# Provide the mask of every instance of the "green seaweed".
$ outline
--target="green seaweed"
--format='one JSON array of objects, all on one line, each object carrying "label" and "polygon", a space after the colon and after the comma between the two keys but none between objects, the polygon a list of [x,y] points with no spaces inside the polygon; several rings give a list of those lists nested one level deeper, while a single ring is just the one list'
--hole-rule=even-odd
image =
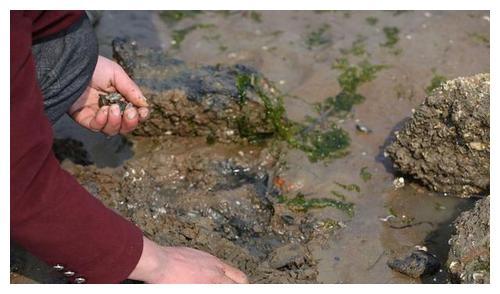
[{"label": "green seaweed", "polygon": [[352,54],[355,56],[360,56],[365,54],[366,53],[365,44],[366,37],[360,36],[358,36],[358,37],[352,44],[350,48],[346,49],[340,49],[341,53],[345,55],[348,54]]},{"label": "green seaweed", "polygon": [[320,45],[328,44],[331,40],[327,36],[326,38],[325,33],[329,30],[330,26],[329,24],[324,24],[316,30],[309,33],[309,34],[306,39],[306,42],[307,48],[311,50],[312,48],[322,46]]},{"label": "green seaweed", "polygon": [[341,226],[338,221],[335,220],[330,218],[326,218],[320,222],[322,225],[323,229],[328,230],[335,230],[341,228]]},{"label": "green seaweed", "polygon": [[195,30],[200,29],[202,29],[211,28],[215,26],[212,24],[197,24],[181,29],[172,31],[172,47],[176,49],[179,49],[182,43],[187,35]]},{"label": "green seaweed", "polygon": [[344,201],[346,200],[346,196],[343,194],[337,191],[333,190],[331,191],[330,191],[332,195],[333,195],[338,198]]},{"label": "green seaweed", "polygon": [[218,48],[220,52],[225,52],[228,48],[228,46],[221,44],[220,44]]},{"label": "green seaweed", "polygon": [[277,196],[277,199],[278,203],[285,203],[287,200],[286,196],[281,194]]},{"label": "green seaweed", "polygon": [[357,92],[359,86],[376,78],[376,73],[385,68],[385,65],[373,65],[366,60],[362,61],[356,65],[353,65],[348,62],[346,58],[339,58],[332,66],[332,68],[340,70],[341,72],[337,80],[341,88],[341,92],[334,97],[328,97],[321,103],[317,104],[316,108],[320,113],[329,111],[333,114],[339,114],[351,111],[353,106],[364,101],[365,97]]},{"label": "green seaweed", "polygon": [[329,129],[325,131],[315,130],[300,134],[290,142],[292,146],[305,152],[311,162],[315,162],[328,159],[342,157],[348,154],[347,148],[350,143],[350,138],[347,132],[332,123]]},{"label": "green seaweed", "polygon": [[254,22],[261,23],[262,21],[261,17],[261,13],[255,11],[251,11],[250,13],[250,17]]},{"label": "green seaweed", "polygon": [[372,176],[372,175],[368,170],[367,171],[368,167],[364,167],[362,168],[361,168],[360,172],[360,176],[364,182],[366,182],[370,180],[371,180]]},{"label": "green seaweed", "polygon": [[330,207],[333,207],[341,210],[351,217],[354,215],[354,204],[349,202],[345,202],[337,200],[325,198],[319,198],[305,199],[304,194],[298,192],[295,198],[285,200],[287,206],[292,210],[305,212],[311,209]]},{"label": "green seaweed", "polygon": [[394,217],[398,217],[398,214],[393,207],[389,207],[388,209],[389,215],[393,215]]},{"label": "green seaweed", "polygon": [[163,11],[159,13],[160,18],[168,24],[171,25],[175,24],[179,22],[183,19],[186,18],[192,18],[199,14],[203,13],[202,11],[196,10],[171,10],[169,11]]},{"label": "green seaweed", "polygon": [[488,36],[484,34],[478,33],[474,32],[476,33],[470,33],[468,34],[472,39],[478,43],[485,44],[489,49],[490,45],[490,40]]},{"label": "green seaweed", "polygon": [[393,16],[398,16],[402,14],[410,12],[407,10],[397,10],[393,12]]},{"label": "green seaweed", "polygon": [[248,75],[241,74],[236,77],[236,87],[237,89],[240,106],[246,102],[247,100],[247,90],[251,88],[252,84],[252,76]]},{"label": "green seaweed", "polygon": [[[252,143],[259,143],[263,140],[273,137],[286,141],[289,141],[292,135],[292,129],[293,124],[285,119],[286,115],[282,96],[278,95],[269,96],[266,91],[262,88],[261,84],[262,80],[258,77],[254,75],[239,74],[236,79],[236,85],[240,107],[242,111],[243,115],[235,119],[235,120],[240,136],[247,138]],[[272,132],[261,132],[257,131],[257,126],[252,126],[248,118],[249,114],[245,106],[248,99],[247,95],[249,90],[252,90],[262,102],[265,110],[265,121],[272,126]]]},{"label": "green seaweed", "polygon": [[359,186],[355,184],[344,184],[337,182],[333,182],[337,185],[345,190],[350,191],[355,191],[359,193],[361,190]]},{"label": "green seaweed", "polygon": [[[347,148],[351,142],[347,132],[333,124],[325,130],[319,130],[314,128],[308,129],[303,125],[286,119],[286,112],[283,101],[283,96],[279,94],[270,94],[274,91],[265,91],[261,85],[262,80],[258,77],[254,75],[239,75],[236,80],[236,86],[243,115],[234,119],[240,136],[248,138],[250,142],[257,143],[261,141],[272,137],[287,142],[290,147],[301,150],[306,153],[311,162],[344,156],[348,153]],[[244,107],[249,90],[252,90],[262,102],[265,110],[265,121],[272,126],[272,132],[258,132],[256,126],[251,125]],[[277,93],[276,89],[273,93]]]},{"label": "green seaweed", "polygon": [[341,58],[336,61],[331,67],[342,71],[338,78],[338,82],[341,87],[343,92],[355,93],[360,85],[364,83],[368,82],[376,78],[376,73],[383,69],[387,67],[386,65],[375,65],[366,60],[362,61],[356,65],[349,64],[346,58]]},{"label": "green seaweed", "polygon": [[368,24],[372,26],[375,26],[378,22],[378,18],[371,16],[369,17],[368,17],[365,19]]},{"label": "green seaweed", "polygon": [[446,210],[446,207],[440,203],[439,202],[435,202],[434,205],[434,209],[438,211]]},{"label": "green seaweed", "polygon": [[448,79],[444,76],[439,74],[437,74],[435,69],[433,69],[433,76],[430,82],[430,85],[426,87],[425,91],[427,95],[431,94],[432,91],[437,88],[444,82]]},{"label": "green seaweed", "polygon": [[385,43],[382,43],[381,46],[392,48],[399,40],[399,29],[396,27],[384,27],[383,29],[386,39]]},{"label": "green seaweed", "polygon": [[284,32],[281,30],[275,30],[277,31],[273,31],[270,35],[274,37],[277,37],[283,34]]}]

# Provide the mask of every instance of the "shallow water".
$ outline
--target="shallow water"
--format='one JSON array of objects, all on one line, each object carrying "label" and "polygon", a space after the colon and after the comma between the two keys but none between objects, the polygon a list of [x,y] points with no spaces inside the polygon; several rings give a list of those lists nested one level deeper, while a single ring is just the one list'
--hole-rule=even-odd
[{"label": "shallow water", "polygon": [[[356,205],[355,216],[350,220],[333,208],[315,212],[326,217],[346,220],[347,227],[327,244],[318,245],[314,250],[315,257],[319,259],[319,281],[329,283],[407,283],[418,282],[391,271],[385,264],[390,253],[416,245],[427,245],[432,253],[446,254],[449,230],[445,230],[457,214],[459,207],[467,206],[468,201],[431,194],[424,189],[408,187],[395,191],[392,186],[393,176],[389,169],[390,164],[381,154],[382,147],[394,128],[422,101],[434,71],[449,78],[489,71],[489,47],[474,37],[480,35],[489,36],[489,22],[485,18],[487,12],[363,12],[286,12],[260,12],[260,23],[247,14],[236,13],[225,16],[210,12],[187,18],[172,26],[167,25],[158,17],[154,18],[161,44],[171,55],[193,63],[205,64],[228,63],[241,63],[253,66],[275,81],[283,91],[298,98],[285,98],[287,112],[292,119],[303,120],[306,115],[314,115],[313,104],[339,92],[335,71],[330,68],[335,59],[342,56],[341,48],[349,48],[360,35],[365,36],[365,48],[369,55],[368,60],[374,64],[386,64],[390,67],[380,72],[375,80],[361,87],[360,93],[366,96],[366,101],[354,109],[352,115],[339,124],[351,135],[350,155],[327,164],[319,163],[311,164],[300,151],[289,151],[287,162],[290,168],[284,175],[285,180],[300,184],[304,193],[322,197],[331,197],[330,190],[341,191]],[[389,215],[389,207],[398,212],[415,218],[415,222],[429,222],[433,225],[424,224],[400,230],[388,228],[379,218]],[[188,35],[177,50],[170,50],[170,32],[196,23],[212,23],[214,28],[197,30]],[[402,50],[397,56],[388,49],[379,45],[386,40],[382,29],[387,26],[398,27],[400,39],[394,47]],[[326,23],[331,26],[325,33],[326,44],[308,49],[305,41],[311,32],[316,30]],[[349,184],[354,182],[361,187],[361,194],[343,191],[333,181]],[[358,134],[355,129],[356,119],[374,131],[369,134]],[[361,167],[366,167],[374,177],[364,184],[359,175]],[[376,17],[379,21],[373,26],[366,22],[367,17]]]},{"label": "shallow water", "polygon": [[[435,73],[450,78],[489,71],[489,32],[489,13],[465,11],[449,12],[434,11],[400,12],[359,11],[355,12],[263,11],[253,14],[246,12],[205,12],[169,24],[156,12],[104,12],[96,28],[101,46],[101,54],[109,56],[111,39],[116,36],[131,37],[146,46],[164,48],[169,56],[179,58],[193,64],[229,64],[240,63],[253,66],[276,83],[281,90],[286,93],[285,104],[289,117],[294,120],[303,121],[306,115],[315,116],[313,104],[338,93],[340,89],[336,79],[339,73],[330,66],[336,59],[342,57],[341,49],[350,48],[355,40],[363,37],[368,60],[374,64],[384,64],[389,66],[379,72],[376,79],[361,86],[359,92],[367,98],[362,104],[355,106],[351,114],[337,122],[351,137],[350,155],[326,162],[311,163],[301,151],[292,150],[286,154],[286,161],[289,168],[283,175],[284,180],[305,194],[317,197],[332,197],[331,190],[343,193],[348,201],[355,203],[355,215],[351,218],[332,207],[313,211],[318,217],[338,219],[347,225],[327,243],[313,245],[313,254],[318,261],[319,283],[416,283],[420,282],[391,271],[385,264],[390,255],[415,245],[425,245],[445,261],[451,222],[464,207],[469,207],[472,201],[436,195],[413,183],[395,191],[392,184],[394,177],[388,160],[383,157],[383,148],[393,132],[424,98],[426,89]],[[133,155],[131,149],[123,144],[123,140],[79,132],[66,121],[55,126],[59,137],[68,136],[83,139],[92,158],[97,164],[115,166]],[[379,219],[395,213],[423,224],[395,230]],[[172,32],[196,24],[214,24],[208,28],[199,28],[186,35],[182,43],[172,44]],[[379,44],[386,42],[383,27],[398,27],[400,40],[390,49]],[[325,24],[330,24],[319,40],[320,45],[309,48],[306,39]],[[360,185],[360,192],[342,190],[335,182]],[[356,131],[357,121],[374,131],[366,135]],[[372,174],[372,178],[366,182],[359,176],[363,166]],[[447,282],[443,274],[427,279],[423,282]],[[362,59],[351,54],[349,58],[353,63]],[[373,26],[366,20],[370,17],[378,20]]]}]

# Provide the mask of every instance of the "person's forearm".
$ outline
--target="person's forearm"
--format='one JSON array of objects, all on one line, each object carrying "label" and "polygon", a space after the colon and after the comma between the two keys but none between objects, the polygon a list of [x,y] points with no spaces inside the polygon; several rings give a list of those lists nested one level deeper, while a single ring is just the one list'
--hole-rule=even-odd
[{"label": "person's forearm", "polygon": [[134,269],[131,273],[128,278],[130,279],[142,281],[146,282],[150,282],[156,280],[156,275],[160,272],[159,253],[160,248],[157,244],[147,238],[143,236],[143,247],[141,256],[137,264]]},{"label": "person's forearm", "polygon": [[43,110],[42,95],[36,81],[35,66],[31,51],[33,19],[28,18],[21,12],[11,12],[11,47],[10,150],[10,172],[11,238],[23,247],[52,266],[63,267],[67,277],[74,279],[80,275],[89,283],[115,283],[127,278],[139,259],[142,251],[142,233],[136,226],[106,207],[88,192],[68,173],[60,168],[59,164],[52,151],[52,128]]}]

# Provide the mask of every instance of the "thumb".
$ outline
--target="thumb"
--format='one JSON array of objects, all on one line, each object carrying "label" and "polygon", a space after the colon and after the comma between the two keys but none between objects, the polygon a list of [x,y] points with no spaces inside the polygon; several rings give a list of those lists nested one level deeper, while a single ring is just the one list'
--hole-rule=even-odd
[{"label": "thumb", "polygon": [[117,68],[114,72],[114,86],[119,93],[128,101],[138,107],[147,107],[148,105],[146,99],[137,85],[126,73],[119,65],[115,63]]}]

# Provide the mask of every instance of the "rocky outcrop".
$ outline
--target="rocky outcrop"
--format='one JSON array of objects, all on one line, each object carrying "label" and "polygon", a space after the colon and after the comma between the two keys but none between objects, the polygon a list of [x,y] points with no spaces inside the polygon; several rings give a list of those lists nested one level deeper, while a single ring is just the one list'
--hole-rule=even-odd
[{"label": "rocky outcrop", "polygon": [[454,221],[455,233],[450,240],[450,249],[447,264],[453,282],[464,283],[489,283],[490,276],[490,197],[477,201],[474,208],[464,212]]},{"label": "rocky outcrop", "polygon": [[490,127],[490,81],[489,74],[480,74],[470,77],[454,79],[446,82],[432,92],[414,112],[412,116],[400,131],[395,133],[396,140],[385,150],[397,170],[418,180],[434,191],[446,193],[453,196],[464,197],[469,197],[473,195],[487,195],[489,191],[490,179],[489,181]]},{"label": "rocky outcrop", "polygon": [[213,142],[217,141],[224,142],[239,141],[259,136],[270,136],[273,132],[272,124],[269,120],[264,105],[258,95],[253,91],[251,83],[259,83],[259,87],[265,90],[273,91],[273,87],[260,75],[253,69],[243,65],[225,66],[221,65],[189,66],[180,60],[167,57],[164,51],[148,49],[140,49],[136,43],[121,39],[115,39],[112,44],[113,50],[113,56],[117,61],[137,83],[143,90],[150,101],[152,111],[149,119],[138,127],[134,134],[139,136],[156,137],[171,134],[183,136],[202,136]]}]

